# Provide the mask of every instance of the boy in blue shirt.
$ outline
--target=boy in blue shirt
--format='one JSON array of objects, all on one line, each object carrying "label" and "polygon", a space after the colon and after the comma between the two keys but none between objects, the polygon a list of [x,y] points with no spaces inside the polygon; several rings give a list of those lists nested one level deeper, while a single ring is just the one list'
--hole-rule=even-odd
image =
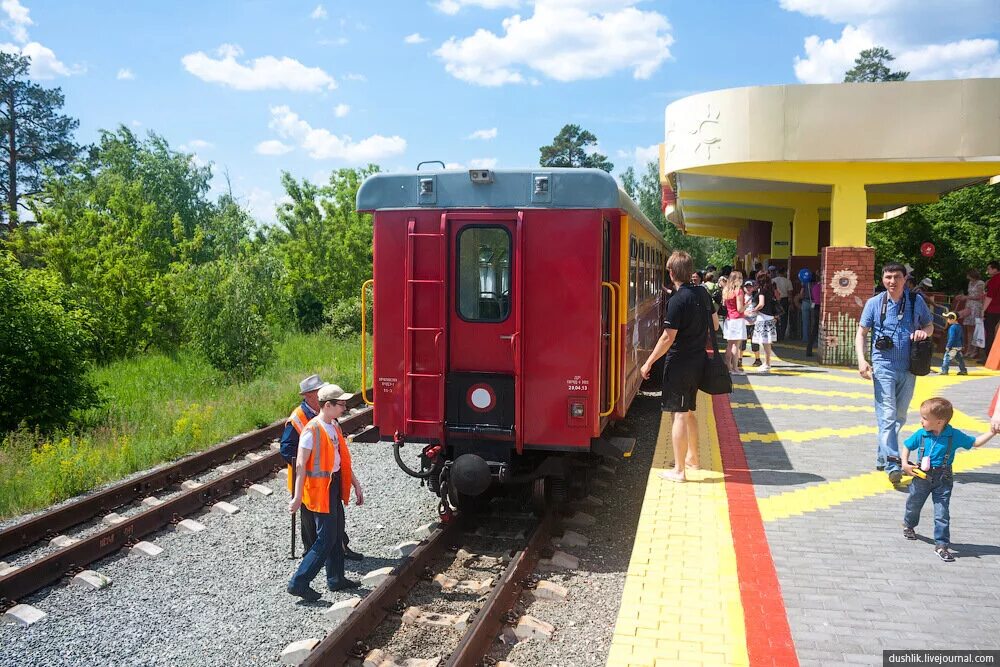
[{"label": "boy in blue shirt", "polygon": [[[953,486],[952,462],[958,449],[970,449],[986,444],[997,433],[991,432],[975,438],[954,428],[949,424],[954,412],[952,404],[944,398],[935,397],[924,401],[920,406],[921,428],[899,446],[903,472],[913,477],[910,487],[903,520],[903,536],[911,540],[918,539],[914,529],[919,523],[921,510],[929,494],[933,497],[935,551],[944,562],[952,562],[956,559],[949,549],[950,541],[950,498]],[[917,460],[915,465],[908,460],[909,451],[917,451]]]},{"label": "boy in blue shirt", "polygon": [[968,375],[962,351],[964,343],[964,336],[963,327],[957,323],[957,317],[956,313],[949,311],[944,314],[946,320],[947,332],[947,337],[942,361],[941,372],[942,375],[948,375],[951,361],[956,360],[959,366],[959,370],[958,375]]}]

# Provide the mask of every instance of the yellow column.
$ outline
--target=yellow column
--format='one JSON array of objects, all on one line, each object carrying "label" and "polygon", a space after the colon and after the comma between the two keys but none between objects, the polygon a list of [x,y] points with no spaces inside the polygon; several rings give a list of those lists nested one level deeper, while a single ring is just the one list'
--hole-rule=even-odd
[{"label": "yellow column", "polygon": [[790,254],[791,236],[791,215],[784,218],[777,218],[772,220],[771,235],[771,259],[789,259]]},{"label": "yellow column", "polygon": [[792,255],[799,256],[818,256],[818,236],[819,226],[818,211],[815,207],[808,206],[804,207],[795,207],[792,234]]},{"label": "yellow column", "polygon": [[831,235],[830,246],[835,247],[866,247],[866,232],[867,200],[864,184],[852,181],[834,183],[831,204]]}]

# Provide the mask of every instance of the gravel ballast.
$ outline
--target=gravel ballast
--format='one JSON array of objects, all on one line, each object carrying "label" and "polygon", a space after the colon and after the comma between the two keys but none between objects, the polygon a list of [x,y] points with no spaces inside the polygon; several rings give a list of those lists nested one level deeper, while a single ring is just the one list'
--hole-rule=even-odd
[{"label": "gravel ballast", "polygon": [[[199,666],[278,665],[281,651],[292,641],[323,637],[333,624],[321,614],[333,603],[367,590],[328,593],[322,571],[313,583],[324,599],[315,603],[302,602],[285,593],[287,582],[299,561],[289,560],[288,494],[280,475],[261,482],[276,491],[270,498],[253,498],[241,493],[225,499],[241,509],[232,517],[204,511],[192,517],[207,526],[207,531],[185,536],[168,529],[144,538],[165,549],[155,559],[123,551],[87,567],[111,578],[113,585],[95,592],[59,584],[21,601],[48,612],[47,618],[28,628],[0,622],[0,667],[30,665],[182,665]],[[529,641],[509,649],[507,658],[521,667],[602,665],[606,662],[659,424],[659,395],[639,395],[621,432],[639,439],[633,458],[618,464],[615,476],[601,475],[611,483],[608,489],[595,493],[605,505],[580,508],[597,519],[595,526],[572,529],[589,537],[590,545],[562,549],[580,558],[579,571],[540,571],[540,575],[570,589],[567,601],[538,600],[527,607],[527,613],[556,626],[551,641]],[[347,561],[348,576],[358,579],[368,571],[397,564],[391,547],[413,538],[415,527],[437,519],[436,498],[395,466],[389,445],[358,443],[351,445],[354,467],[365,489],[365,505],[347,508],[347,528],[352,548],[367,555],[360,564]]]}]

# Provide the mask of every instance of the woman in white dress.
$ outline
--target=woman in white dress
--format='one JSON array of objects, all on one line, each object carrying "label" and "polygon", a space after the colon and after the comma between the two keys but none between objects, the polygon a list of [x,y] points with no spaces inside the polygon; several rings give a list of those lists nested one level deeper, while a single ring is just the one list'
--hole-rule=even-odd
[{"label": "woman in white dress", "polygon": [[769,275],[766,271],[762,271],[757,274],[756,290],[753,295],[752,309],[756,314],[756,320],[753,328],[752,341],[764,349],[764,363],[760,368],[760,372],[770,372],[772,352],[772,344],[777,341],[776,314],[776,301],[774,293],[774,287]]},{"label": "woman in white dress", "polygon": [[969,280],[965,308],[968,312],[962,321],[965,337],[965,356],[974,357],[978,355],[980,349],[972,344],[973,335],[977,318],[982,319],[985,294],[985,282],[981,280],[981,274],[975,269],[971,269],[966,273]]}]

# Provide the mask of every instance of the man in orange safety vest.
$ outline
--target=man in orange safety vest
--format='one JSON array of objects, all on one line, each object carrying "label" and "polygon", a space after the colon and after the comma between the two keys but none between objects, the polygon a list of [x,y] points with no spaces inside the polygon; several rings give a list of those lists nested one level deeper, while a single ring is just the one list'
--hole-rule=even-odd
[{"label": "man in orange safety vest", "polygon": [[352,487],[355,493],[357,506],[363,504],[364,496],[360,481],[353,476],[350,455],[345,438],[336,420],[346,412],[348,399],[354,397],[335,385],[323,385],[318,392],[319,414],[307,423],[300,436],[296,461],[293,497],[289,504],[289,511],[294,514],[304,503],[314,515],[317,537],[289,582],[287,589],[290,594],[311,601],[320,599],[321,594],[309,586],[325,563],[328,590],[335,591],[358,587],[359,583],[347,578],[344,571],[343,543],[344,507],[349,501]]},{"label": "man in orange safety vest", "polygon": [[[288,416],[280,442],[280,454],[288,465],[288,488],[291,495],[294,490],[294,468],[300,436],[307,423],[317,415],[319,409],[317,396],[320,388],[326,384],[321,380],[319,375],[313,374],[299,382],[302,399],[300,405]],[[316,524],[311,512],[304,503],[299,512],[301,536],[305,552],[311,547],[316,538]],[[361,561],[364,555],[352,550],[349,545],[349,538],[345,531],[343,543],[345,559]]]}]

